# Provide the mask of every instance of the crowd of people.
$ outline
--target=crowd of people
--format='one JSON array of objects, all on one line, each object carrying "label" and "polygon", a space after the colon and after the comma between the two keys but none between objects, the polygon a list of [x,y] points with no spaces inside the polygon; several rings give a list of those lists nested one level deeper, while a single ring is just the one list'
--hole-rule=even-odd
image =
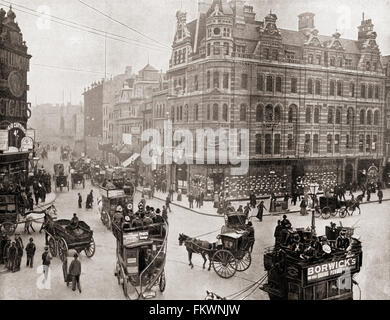
[{"label": "crowd of people", "polygon": [[35,245],[32,238],[29,239],[29,242],[24,249],[24,246],[23,241],[19,233],[16,233],[13,240],[6,234],[2,234],[0,240],[0,265],[4,265],[10,272],[15,272],[20,271],[22,259],[24,254],[24,250],[26,251],[26,266],[32,268],[33,268],[33,261],[36,249]]}]

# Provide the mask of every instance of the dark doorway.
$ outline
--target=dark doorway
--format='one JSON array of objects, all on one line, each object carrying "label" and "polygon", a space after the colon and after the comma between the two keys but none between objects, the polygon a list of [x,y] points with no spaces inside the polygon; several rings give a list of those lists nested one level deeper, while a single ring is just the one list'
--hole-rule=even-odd
[{"label": "dark doorway", "polygon": [[351,164],[347,164],[345,168],[345,183],[348,184],[352,184],[353,180],[353,165]]}]

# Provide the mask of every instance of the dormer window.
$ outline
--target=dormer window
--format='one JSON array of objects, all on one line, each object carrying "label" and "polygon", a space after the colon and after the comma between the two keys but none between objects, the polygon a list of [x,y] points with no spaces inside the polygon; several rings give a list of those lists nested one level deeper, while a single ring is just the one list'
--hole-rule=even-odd
[{"label": "dormer window", "polygon": [[308,57],[308,62],[309,64],[313,64],[313,55],[310,54]]},{"label": "dormer window", "polygon": [[366,64],[366,71],[370,71],[371,65],[369,61],[367,61]]},{"label": "dormer window", "polygon": [[335,66],[336,62],[334,57],[331,57],[330,60],[330,66]]},{"label": "dormer window", "polygon": [[269,60],[270,56],[270,52],[269,48],[265,48],[264,51],[264,53],[265,59]]},{"label": "dormer window", "polygon": [[341,67],[343,67],[343,59],[341,58],[339,58],[338,62],[338,66]]},{"label": "dormer window", "polygon": [[317,55],[316,57],[316,61],[318,65],[321,65],[321,55]]}]

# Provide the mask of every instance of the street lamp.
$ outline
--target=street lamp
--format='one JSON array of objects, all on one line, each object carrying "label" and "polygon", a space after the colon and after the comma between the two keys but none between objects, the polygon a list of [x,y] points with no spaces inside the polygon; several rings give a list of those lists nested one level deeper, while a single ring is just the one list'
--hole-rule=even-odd
[{"label": "street lamp", "polygon": [[319,184],[317,183],[311,183],[310,185],[309,183],[310,195],[312,198],[312,207],[314,210],[315,206],[315,200],[317,193],[318,187],[319,189]]}]

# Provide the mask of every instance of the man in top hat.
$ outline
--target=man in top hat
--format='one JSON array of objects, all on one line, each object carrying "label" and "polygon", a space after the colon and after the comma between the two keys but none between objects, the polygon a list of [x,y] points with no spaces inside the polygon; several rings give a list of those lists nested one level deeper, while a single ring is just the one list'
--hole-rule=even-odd
[{"label": "man in top hat", "polygon": [[81,264],[79,260],[78,259],[78,255],[76,252],[74,255],[74,259],[71,263],[69,267],[69,272],[67,272],[71,275],[72,279],[72,290],[75,291],[76,289],[76,284],[80,293],[82,292],[81,289],[80,281],[81,269]]},{"label": "man in top hat", "polygon": [[36,248],[35,244],[33,242],[33,238],[30,238],[25,250],[26,250],[27,259],[26,266],[32,268],[33,268],[33,259],[35,254]]}]

